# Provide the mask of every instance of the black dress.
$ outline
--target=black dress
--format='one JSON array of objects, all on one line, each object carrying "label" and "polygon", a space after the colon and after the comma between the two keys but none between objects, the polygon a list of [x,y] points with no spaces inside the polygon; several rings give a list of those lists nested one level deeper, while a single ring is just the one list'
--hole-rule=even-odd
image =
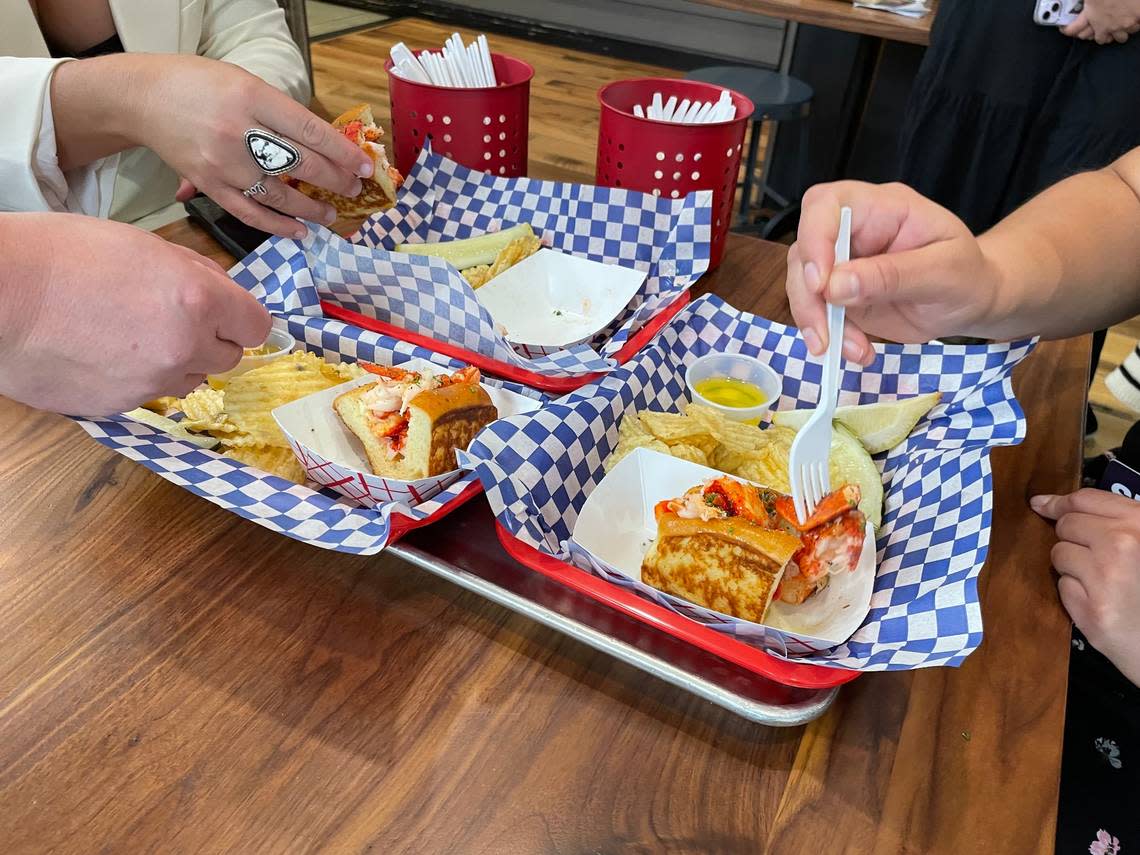
[{"label": "black dress", "polygon": [[931,43],[915,81],[901,131],[900,180],[959,215],[974,232],[984,231],[1042,189],[1078,172],[1103,167],[1140,144],[1140,38],[1105,46],[1064,36],[1055,28],[1033,24],[1034,0],[943,0],[932,29]]},{"label": "black dress", "polygon": [[[960,216],[975,233],[984,231],[1036,193],[1077,172],[1103,167],[1140,144],[1140,38],[1105,46],[1073,39],[1032,22],[1034,0],[942,0],[927,53],[915,82],[902,130],[900,179]],[[1073,635],[1056,848],[1058,855],[1140,853],[1140,690],[1129,682],[1074,629]],[[1044,568],[1025,568],[1025,572],[1044,572]]]}]

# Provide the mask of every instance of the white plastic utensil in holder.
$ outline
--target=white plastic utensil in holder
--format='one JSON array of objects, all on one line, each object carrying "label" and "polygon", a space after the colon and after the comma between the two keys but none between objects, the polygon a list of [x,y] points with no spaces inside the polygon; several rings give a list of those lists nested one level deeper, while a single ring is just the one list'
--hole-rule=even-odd
[{"label": "white plastic utensil in holder", "polygon": [[[600,185],[630,189],[675,199],[700,190],[712,190],[713,200],[710,271],[719,264],[730,225],[744,134],[755,105],[745,96],[705,82],[677,79],[641,78],[609,83],[598,92],[601,109],[595,180]],[[732,117],[692,124],[649,118],[648,113],[672,116],[680,98],[703,103],[723,97],[726,92],[733,107]],[[672,93],[667,103],[661,103],[665,92]],[[636,108],[649,103],[639,114]]]},{"label": "white plastic utensil in holder", "polygon": [[678,105],[676,96],[670,96],[668,101],[664,103],[661,91],[655,91],[648,104],[633,104],[633,112],[637,117],[680,124],[697,124],[729,121],[735,118],[737,108],[730,91],[721,88],[719,96],[715,101],[696,98],[683,97]]},{"label": "white plastic utensil in holder", "polygon": [[479,36],[466,47],[458,33],[453,33],[439,53],[423,51],[417,58],[402,41],[394,45],[390,52],[393,73],[397,76],[414,82],[437,86],[475,88],[496,86],[498,82],[485,35]]},{"label": "white plastic utensil in holder", "polygon": [[[485,40],[476,42],[483,60],[477,64],[467,63],[467,50],[450,44],[447,55],[454,60],[447,66],[438,55],[425,51],[414,58],[423,70],[423,77],[398,73],[411,60],[400,51],[387,61],[393,150],[396,167],[407,176],[424,148],[471,168],[499,176],[520,177],[526,173],[528,154],[529,94],[533,68],[521,60],[487,51]],[[489,86],[475,81],[488,79],[495,82]],[[446,85],[430,82],[445,79]]]}]

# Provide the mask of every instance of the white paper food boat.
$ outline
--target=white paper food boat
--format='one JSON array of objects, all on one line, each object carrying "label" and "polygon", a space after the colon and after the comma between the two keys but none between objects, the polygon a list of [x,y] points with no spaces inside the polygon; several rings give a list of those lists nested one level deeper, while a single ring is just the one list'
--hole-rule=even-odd
[{"label": "white paper food boat", "polygon": [[628,306],[647,276],[647,272],[613,264],[606,264],[546,249],[542,249],[499,274],[475,292],[478,300],[489,312],[497,328],[509,342],[533,357],[550,354],[589,340],[601,332]]},{"label": "white paper food boat", "polygon": [[[647,449],[638,449],[621,460],[586,499],[571,535],[574,542],[596,559],[633,580],[638,585],[661,594],[641,581],[641,562],[657,532],[653,507],[660,501],[678,497],[692,487],[725,473]],[[834,575],[827,587],[799,606],[773,602],[763,626],[793,635],[805,645],[823,649],[843,643],[860,627],[869,611],[876,570],[876,550],[873,527],[869,524],[856,571]],[[754,626],[758,625],[663,594],[670,599],[719,619]]]},{"label": "white paper food boat", "polygon": [[[366,507],[375,508],[395,501],[413,506],[433,497],[460,477],[462,470],[458,469],[428,478],[408,481],[386,478],[373,474],[359,440],[346,428],[332,407],[334,399],[350,389],[376,381],[376,376],[368,375],[299,399],[274,409],[272,414],[310,480]],[[538,401],[506,389],[483,383],[501,418],[535,410],[540,406]],[[445,374],[450,370],[420,359],[411,359],[398,366],[416,371],[429,370]]]}]

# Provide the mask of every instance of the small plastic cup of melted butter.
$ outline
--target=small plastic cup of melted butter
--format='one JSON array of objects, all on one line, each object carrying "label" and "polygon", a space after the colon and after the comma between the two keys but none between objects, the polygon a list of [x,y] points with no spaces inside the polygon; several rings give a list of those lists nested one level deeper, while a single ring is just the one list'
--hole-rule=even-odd
[{"label": "small plastic cup of melted butter", "polygon": [[780,399],[782,384],[779,375],[765,362],[742,354],[714,353],[697,358],[686,370],[686,383],[692,401],[716,410],[731,420],[757,424]]},{"label": "small plastic cup of melted butter", "polygon": [[247,348],[245,353],[237,365],[228,371],[221,374],[211,375],[207,378],[207,382],[214,388],[222,388],[228,379],[259,367],[292,352],[296,344],[294,337],[285,331],[273,327],[264,343],[256,348]]}]

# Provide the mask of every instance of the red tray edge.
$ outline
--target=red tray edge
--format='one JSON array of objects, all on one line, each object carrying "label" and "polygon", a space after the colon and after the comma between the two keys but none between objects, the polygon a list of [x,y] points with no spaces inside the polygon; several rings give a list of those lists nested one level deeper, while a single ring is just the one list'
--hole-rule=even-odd
[{"label": "red tray edge", "polygon": [[549,556],[515,538],[496,520],[496,531],[502,546],[516,561],[566,586],[655,628],[765,678],[784,685],[807,689],[827,689],[844,684],[861,676],[859,671],[830,668],[813,664],[788,662],[707,628],[696,622],[667,610],[572,565]]},{"label": "red tray edge", "polygon": [[[435,351],[470,364],[496,376],[548,392],[569,393],[604,376],[598,373],[571,377],[548,377],[539,373],[519,368],[458,346],[375,319],[323,300],[319,303],[323,311],[330,318]],[[614,357],[620,365],[642,350],[657,334],[690,301],[689,291],[686,290],[631,337]]]},{"label": "red tray edge", "polygon": [[393,513],[390,518],[389,537],[386,546],[394,545],[407,534],[414,530],[434,523],[444,518],[475,497],[483,492],[483,484],[477,479],[471,483],[458,495],[444,505],[433,514],[422,519],[414,519],[398,513]]}]

